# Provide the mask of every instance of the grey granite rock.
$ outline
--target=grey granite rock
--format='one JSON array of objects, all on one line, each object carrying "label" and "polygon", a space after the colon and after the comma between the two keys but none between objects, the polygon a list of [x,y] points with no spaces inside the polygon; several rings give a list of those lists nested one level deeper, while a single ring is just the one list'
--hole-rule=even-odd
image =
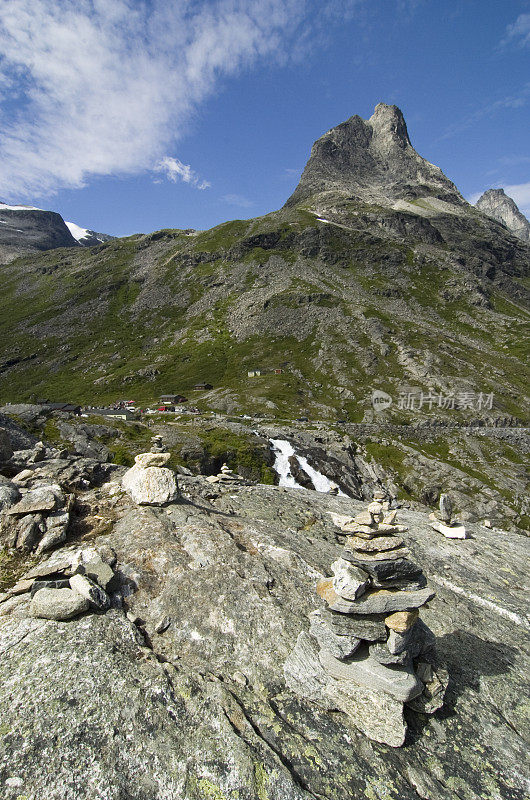
[{"label": "grey granite rock", "polygon": [[89,609],[89,601],[76,591],[66,588],[52,589],[54,588],[44,588],[34,594],[30,604],[29,612],[31,616],[44,619],[55,620],[67,620],[77,616],[85,611]]},{"label": "grey granite rock", "polygon": [[[313,797],[341,800],[359,797],[443,800],[526,799],[527,787],[521,767],[527,756],[527,636],[524,559],[528,541],[520,535],[469,526],[474,538],[456,543],[434,535],[425,514],[402,508],[399,515],[411,530],[401,534],[438,594],[420,613],[436,635],[439,658],[451,675],[443,711],[431,718],[407,708],[407,746],[396,749],[366,738],[340,703],[324,694],[328,683],[315,679],[315,640],[307,632],[309,611],[322,605],[315,595],[315,583],[340,553],[328,512],[354,513],[363,506],[355,500],[281,487],[252,486],[222,495],[206,505],[202,494],[207,484],[201,477],[185,479],[188,502],[162,509],[134,506],[126,495],[119,500],[119,519],[96,543],[111,545],[118,557],[119,570],[131,580],[126,605],[152,631],[161,617],[169,615],[173,623],[162,636],[152,636],[152,651],[121,610],[60,622],[24,617],[24,601],[0,619],[0,781],[6,800],[25,794],[33,800],[118,800],[199,800],[239,794],[239,800],[307,800]],[[299,680],[289,685],[284,670],[298,639],[309,643],[298,663]],[[70,568],[72,547],[55,552],[40,569]],[[293,687],[313,679],[314,700]],[[101,500],[88,491],[82,501],[96,508]],[[4,782],[17,775],[24,785],[12,789]],[[358,696],[351,707],[359,722],[362,713]],[[237,671],[246,676],[245,685],[231,679]],[[306,529],[308,510],[317,520]],[[328,613],[345,621],[355,617]]]},{"label": "grey granite rock", "polygon": [[324,693],[339,710],[343,711],[356,727],[372,740],[394,747],[400,747],[405,743],[406,726],[403,715],[403,704],[388,694],[377,691],[373,691],[367,687],[356,684],[350,680],[336,680],[332,679],[327,682]]},{"label": "grey granite rock", "polygon": [[44,519],[41,514],[29,514],[20,518],[17,525],[17,529],[16,548],[24,552],[31,552],[42,536],[45,529]]},{"label": "grey granite rock", "polygon": [[319,656],[320,661],[326,673],[339,680],[350,681],[374,691],[382,691],[390,695],[400,702],[405,702],[415,697],[423,691],[423,685],[416,677],[412,669],[406,666],[396,666],[388,667],[378,662],[368,654],[368,648],[364,648],[346,662],[339,660],[326,651],[320,651]]},{"label": "grey granite rock", "polygon": [[113,591],[120,582],[111,566],[102,559],[100,555],[80,565],[79,572],[97,583],[100,587],[106,591]]},{"label": "grey granite rock", "polygon": [[83,575],[75,574],[69,580],[70,587],[89,602],[94,609],[104,612],[108,610],[110,606],[110,601],[106,592],[96,583]]},{"label": "grey granite rock", "polygon": [[385,626],[384,618],[384,614],[358,616],[350,614],[343,614],[331,612],[326,609],[319,609],[320,616],[326,623],[330,627],[339,635],[346,636],[351,636],[368,641],[382,641],[386,640],[388,632]]},{"label": "grey granite rock", "polygon": [[0,511],[9,509],[11,507],[20,499],[20,493],[18,487],[13,483],[8,482],[0,484]]},{"label": "grey granite rock", "polygon": [[348,600],[354,600],[362,595],[365,591],[369,584],[370,578],[366,572],[340,557],[330,566],[334,575],[333,582],[333,588],[340,596]]},{"label": "grey granite rock", "polygon": [[45,487],[40,487],[31,490],[24,495],[20,501],[7,510],[8,515],[24,515],[39,512],[48,512],[54,510],[57,506],[57,499],[56,494],[51,488]]},{"label": "grey granite rock", "polygon": [[352,635],[338,633],[332,626],[327,623],[322,611],[318,610],[313,612],[309,615],[310,623],[309,633],[317,640],[320,649],[325,649],[338,658],[347,658],[355,653],[361,643],[361,639]]},{"label": "grey granite rock", "polygon": [[387,589],[383,589],[367,592],[357,600],[352,602],[343,600],[337,597],[328,607],[332,610],[347,614],[387,614],[398,611],[421,607],[435,596],[435,592],[428,588],[415,591],[403,591]]}]

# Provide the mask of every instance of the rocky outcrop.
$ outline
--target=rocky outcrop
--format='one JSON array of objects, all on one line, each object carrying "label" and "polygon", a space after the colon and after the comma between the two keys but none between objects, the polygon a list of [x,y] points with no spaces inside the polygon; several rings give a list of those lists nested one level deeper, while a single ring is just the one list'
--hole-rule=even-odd
[{"label": "rocky outcrop", "polygon": [[63,247],[79,247],[77,240],[73,237],[60,214],[24,206],[9,206],[0,202],[0,260],[7,260],[20,254]]},{"label": "rocky outcrop", "polygon": [[520,211],[513,199],[506,195],[503,189],[491,189],[484,192],[475,205],[480,211],[504,225],[516,236],[524,242],[530,242],[530,222]]},{"label": "rocky outcrop", "polygon": [[[74,540],[25,572],[15,595],[7,593],[0,605],[0,780],[6,800],[24,796],[31,800],[95,800],[124,797],[146,800],[198,800],[215,799],[340,800],[351,796],[480,800],[499,797],[521,800],[527,795],[521,768],[525,756],[526,638],[523,537],[470,525],[473,539],[448,540],[431,530],[426,515],[400,509],[401,537],[437,595],[422,610],[422,621],[436,636],[438,654],[451,676],[444,707],[429,718],[416,697],[406,702],[407,744],[395,750],[377,741],[403,701],[378,690],[344,688],[342,674],[329,711],[311,696],[310,684],[302,697],[287,685],[283,667],[301,633],[309,642],[320,622],[312,612],[325,611],[314,589],[340,555],[343,532],[333,521],[364,512],[360,502],[310,491],[232,482],[214,487],[204,477],[181,477],[182,501],[162,507],[135,505],[114,481],[84,493],[83,502],[113,514],[116,522],[101,535],[87,533],[90,543]],[[68,621],[35,617],[30,611],[35,581],[42,582],[38,590],[71,588],[74,575],[85,576],[108,594],[111,608],[99,610],[93,606]],[[370,643],[374,656],[396,645],[415,615],[386,611],[386,624],[365,614],[358,618],[357,637],[339,627],[329,640],[354,650],[357,638]],[[366,737],[353,722],[347,704],[373,724]],[[114,572],[115,589],[92,564],[98,555]],[[338,669],[334,661],[325,660],[325,669]],[[305,665],[312,657],[309,647],[304,653]]]},{"label": "rocky outcrop", "polygon": [[399,200],[411,202],[424,197],[442,201],[441,211],[444,203],[465,206],[465,201],[456,188],[440,169],[423,158],[412,148],[403,114],[396,106],[379,103],[373,114],[367,121],[356,115],[327,132],[315,142],[298,186],[287,202],[287,206],[295,205],[312,196],[328,192],[337,192],[367,203],[382,203],[386,205]]}]

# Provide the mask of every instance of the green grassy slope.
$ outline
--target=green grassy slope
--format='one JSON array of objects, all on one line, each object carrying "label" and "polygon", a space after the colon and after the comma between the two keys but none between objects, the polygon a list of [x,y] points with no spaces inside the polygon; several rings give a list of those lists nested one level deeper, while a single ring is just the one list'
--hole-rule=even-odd
[{"label": "green grassy slope", "polygon": [[[306,414],[323,419],[346,415],[359,422],[370,408],[371,390],[378,387],[396,398],[386,416],[401,422],[417,419],[417,414],[397,409],[399,391],[409,386],[441,393],[468,391],[495,393],[494,413],[526,417],[526,334],[529,314],[522,299],[530,249],[512,245],[512,237],[497,240],[471,212],[458,230],[456,221],[441,220],[440,235],[418,224],[414,215],[337,200],[331,209],[337,224],[321,223],[309,207],[285,209],[254,220],[229,222],[198,234],[171,230],[119,239],[95,248],[58,250],[20,259],[0,268],[3,291],[0,300],[0,401],[5,403],[39,397],[96,404],[131,397],[143,405],[164,392],[180,392],[210,408],[266,413],[281,418]],[[255,368],[283,368],[283,374],[249,378],[246,372]],[[205,396],[191,390],[196,381],[209,381],[216,388]],[[474,414],[451,411],[463,420]]]}]

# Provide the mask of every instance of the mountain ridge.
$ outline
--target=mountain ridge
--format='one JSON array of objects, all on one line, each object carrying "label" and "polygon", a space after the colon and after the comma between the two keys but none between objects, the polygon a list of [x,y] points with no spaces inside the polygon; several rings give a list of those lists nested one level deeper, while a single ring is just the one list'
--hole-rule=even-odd
[{"label": "mountain ridge", "polygon": [[[216,385],[206,400],[212,408],[228,411],[252,409],[278,415],[345,416],[357,422],[372,414],[371,389],[379,388],[396,398],[390,413],[405,422],[418,418],[396,404],[403,387],[420,387],[421,391],[495,393],[497,413],[525,418],[528,412],[525,383],[523,328],[527,316],[530,249],[503,226],[466,203],[448,179],[413,150],[400,110],[382,103],[367,123],[356,116],[324,135],[317,143],[345,136],[346,155],[336,152],[326,179],[315,144],[299,186],[283,208],[259,218],[226,222],[208,231],[168,230],[109,241],[94,248],[69,248],[26,257],[0,269],[5,288],[1,301],[4,341],[15,341],[0,352],[3,363],[0,388],[3,400],[29,399],[30,395],[102,402],[133,393],[141,403],[157,392],[190,391],[194,384],[204,380]],[[365,200],[351,194],[351,173],[339,186],[336,165],[344,161],[365,164]],[[264,376],[257,382],[246,377],[249,370],[283,365],[283,377]],[[369,193],[380,193],[389,186],[384,204],[366,201]],[[410,187],[416,174],[416,199]]]}]

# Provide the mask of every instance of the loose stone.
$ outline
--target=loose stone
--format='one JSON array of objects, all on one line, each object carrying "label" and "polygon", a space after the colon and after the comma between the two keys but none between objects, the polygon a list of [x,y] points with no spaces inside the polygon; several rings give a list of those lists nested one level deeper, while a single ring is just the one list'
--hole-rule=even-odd
[{"label": "loose stone", "polygon": [[88,600],[91,605],[96,609],[100,611],[106,611],[110,606],[110,601],[108,596],[102,588],[88,578],[80,574],[76,574],[68,580],[72,589]]},{"label": "loose stone", "polygon": [[419,611],[418,608],[408,611],[397,612],[386,617],[385,620],[385,625],[392,630],[399,633],[403,633],[413,626],[416,622],[419,616]]},{"label": "loose stone", "polygon": [[71,588],[51,589],[47,588],[41,590],[36,593],[30,603],[29,610],[30,615],[34,617],[55,620],[67,620],[79,615],[89,609],[89,601]]}]

